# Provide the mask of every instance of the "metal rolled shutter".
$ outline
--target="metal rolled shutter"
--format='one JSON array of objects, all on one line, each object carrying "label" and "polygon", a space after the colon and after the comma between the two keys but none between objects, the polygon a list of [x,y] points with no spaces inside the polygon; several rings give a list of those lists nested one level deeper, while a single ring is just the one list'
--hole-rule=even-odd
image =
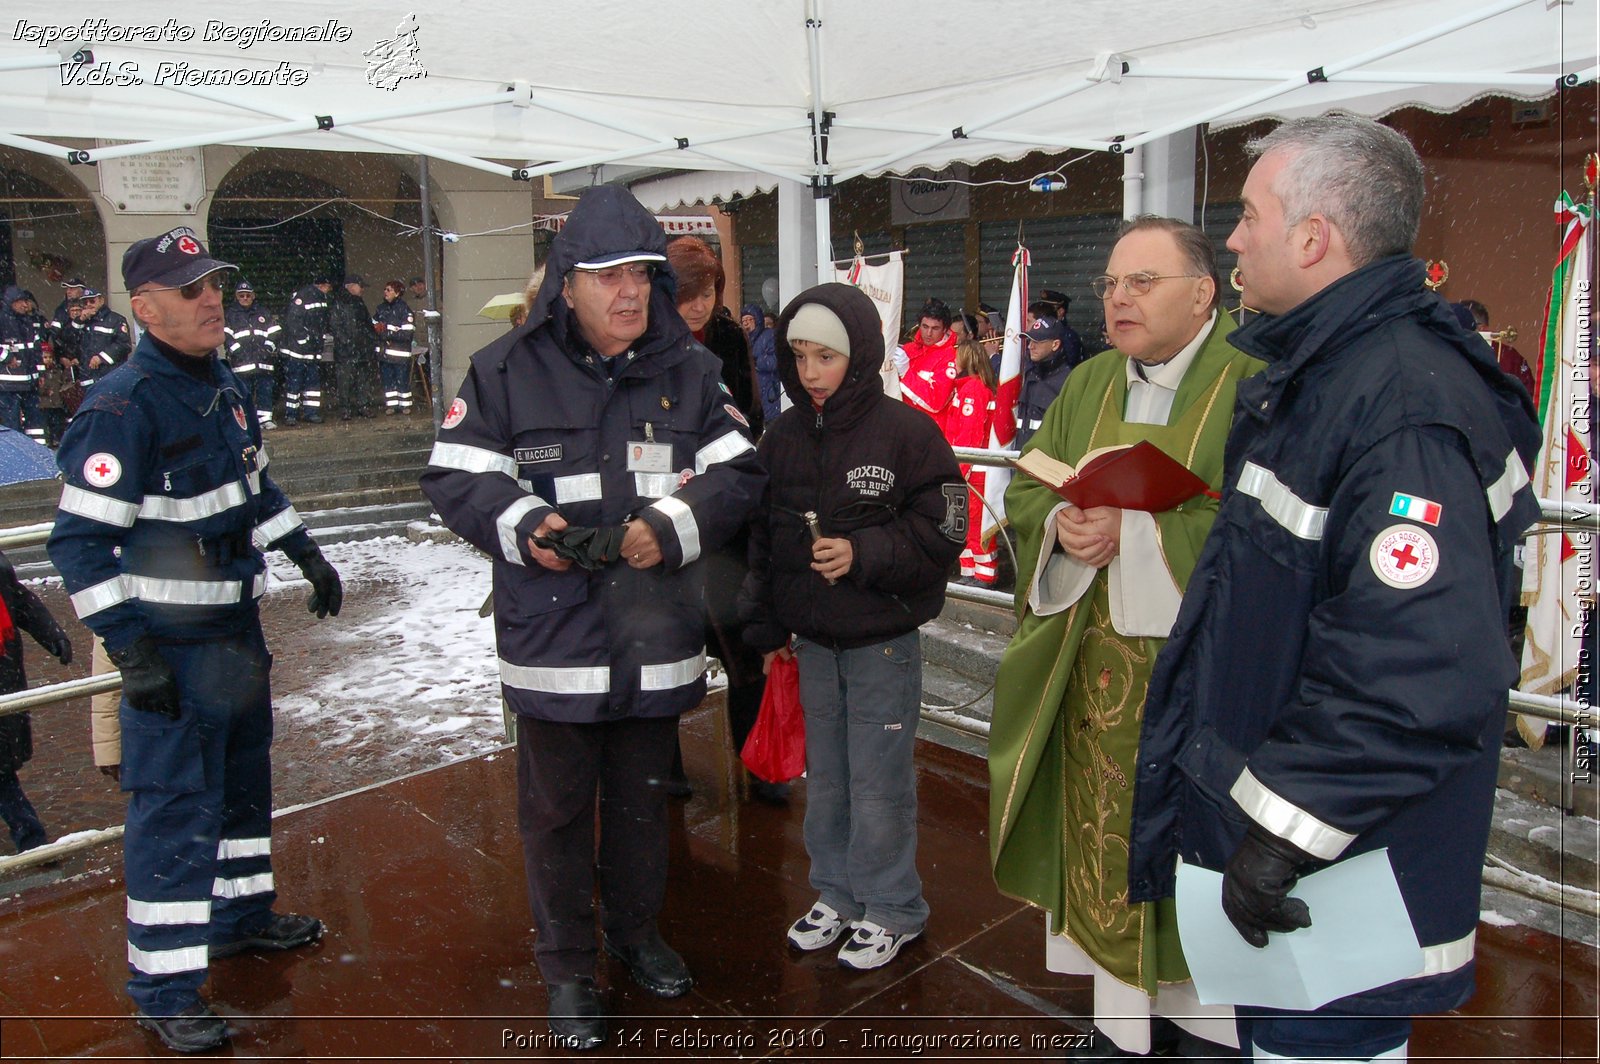
[{"label": "metal rolled shutter", "polygon": [[935,297],[945,300],[954,314],[962,303],[968,264],[965,257],[964,225],[960,223],[910,226],[905,230],[906,250],[904,300],[902,320],[903,330],[908,331],[918,320],[919,311],[926,300]]},{"label": "metal rolled shutter", "polygon": [[[1122,220],[1120,214],[1098,214],[1028,220],[1024,225],[1024,240],[1031,256],[1029,283],[1031,299],[1044,287],[1058,289],[1070,297],[1068,322],[1081,332],[1090,327],[1099,327],[1100,307],[1088,287],[1091,278],[1102,273]],[[986,223],[980,227],[984,266],[982,291],[984,301],[1005,312],[1009,301],[1012,276],[1011,259],[1016,247],[1018,223],[1012,220]]]},{"label": "metal rolled shutter", "polygon": [[[778,245],[741,245],[741,291],[740,306],[752,302],[766,306],[762,296],[762,283],[769,277],[775,280],[778,276]],[[775,315],[781,310],[781,306],[767,306]]]}]

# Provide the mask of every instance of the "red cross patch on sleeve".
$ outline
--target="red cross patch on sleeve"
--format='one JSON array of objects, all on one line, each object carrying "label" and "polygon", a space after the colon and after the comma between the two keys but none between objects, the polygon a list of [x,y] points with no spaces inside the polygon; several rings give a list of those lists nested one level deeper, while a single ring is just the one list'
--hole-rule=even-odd
[{"label": "red cross patch on sleeve", "polygon": [[1369,554],[1369,560],[1375,574],[1383,583],[1398,589],[1412,589],[1426,584],[1438,570],[1439,556],[1436,542],[1426,530],[1409,524],[1397,524],[1380,531],[1374,539]]}]

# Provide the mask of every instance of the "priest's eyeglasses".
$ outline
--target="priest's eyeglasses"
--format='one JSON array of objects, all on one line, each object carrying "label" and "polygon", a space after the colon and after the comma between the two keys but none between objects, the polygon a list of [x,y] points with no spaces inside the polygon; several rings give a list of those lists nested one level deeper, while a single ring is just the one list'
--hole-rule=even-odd
[{"label": "priest's eyeglasses", "polygon": [[1156,282],[1165,279],[1196,278],[1201,275],[1184,274],[1178,275],[1157,275],[1137,270],[1119,277],[1108,275],[1100,275],[1091,280],[1090,287],[1097,299],[1104,300],[1110,298],[1120,284],[1131,297],[1138,297],[1149,293]]}]

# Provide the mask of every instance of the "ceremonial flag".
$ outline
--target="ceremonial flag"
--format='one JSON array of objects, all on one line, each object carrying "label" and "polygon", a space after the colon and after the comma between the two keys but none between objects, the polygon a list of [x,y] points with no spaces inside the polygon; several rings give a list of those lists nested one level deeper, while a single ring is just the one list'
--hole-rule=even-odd
[{"label": "ceremonial flag", "polygon": [[[1590,361],[1592,352],[1589,312],[1592,304],[1593,204],[1574,204],[1564,192],[1555,205],[1558,223],[1565,227],[1552,285],[1541,351],[1540,418],[1544,437],[1531,483],[1539,499],[1563,501],[1593,511]],[[1552,695],[1571,687],[1577,677],[1581,647],[1583,605],[1594,601],[1594,533],[1579,530],[1535,535],[1525,540],[1522,603],[1529,608],[1519,688],[1534,693]],[[1519,716],[1518,730],[1535,749],[1543,742],[1544,720]]]},{"label": "ceremonial flag", "polygon": [[889,252],[887,261],[876,265],[869,264],[859,255],[843,264],[834,262],[835,280],[857,287],[872,300],[878,311],[885,340],[885,358],[880,371],[885,394],[894,399],[900,399],[899,379],[893,368],[891,356],[898,343],[904,291],[904,272],[903,251]]},{"label": "ceremonial flag", "polygon": [[[989,448],[1009,448],[1013,446],[1017,427],[1015,407],[1020,394],[1027,307],[1029,302],[1027,269],[1032,262],[1028,251],[1020,242],[1013,257],[1014,272],[997,383],[994,415],[991,424]],[[1005,525],[1004,493],[1011,480],[1011,469],[1003,467],[988,467],[984,487],[984,513],[982,538],[986,541]]]}]

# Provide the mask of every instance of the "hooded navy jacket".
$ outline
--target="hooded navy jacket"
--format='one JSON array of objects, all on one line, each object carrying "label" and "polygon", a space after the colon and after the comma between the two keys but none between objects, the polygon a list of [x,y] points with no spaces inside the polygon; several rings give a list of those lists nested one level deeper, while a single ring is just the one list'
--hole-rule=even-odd
[{"label": "hooded navy jacket", "polygon": [[[607,362],[585,342],[562,296],[563,281],[573,265],[623,251],[665,252],[666,238],[658,222],[623,190],[602,185],[587,191],[552,245],[543,282],[525,324],[477,353],[440,430],[421,484],[447,526],[492,556],[496,631],[503,696],[514,711],[540,719],[575,723],[678,715],[702,701],[705,688],[703,554],[725,542],[746,520],[764,483],[744,418],[720,383],[720,362],[692,337],[676,310],[674,277],[663,260],[649,295],[648,327],[628,351]],[[598,572],[546,570],[528,554],[528,539],[553,510],[574,526],[616,526],[635,516],[649,524],[662,547],[663,563],[642,572],[619,560]],[[649,442],[671,446],[671,472],[629,471],[631,445]]]},{"label": "hooded navy jacket", "polygon": [[1409,1013],[1450,1009],[1470,995],[1481,870],[1488,836],[1508,689],[1519,673],[1507,639],[1507,615],[1515,596],[1513,550],[1540,510],[1528,483],[1540,439],[1528,394],[1499,370],[1486,344],[1457,324],[1442,299],[1424,289],[1422,263],[1397,255],[1350,273],[1281,317],[1256,319],[1230,335],[1230,342],[1269,366],[1239,387],[1220,509],[1151,680],[1140,737],[1130,844],[1129,899],[1140,902],[1172,894],[1176,859],[1221,871],[1252,821],[1324,865],[1386,847],[1425,959],[1418,976],[1339,1001],[1348,1011]]}]

